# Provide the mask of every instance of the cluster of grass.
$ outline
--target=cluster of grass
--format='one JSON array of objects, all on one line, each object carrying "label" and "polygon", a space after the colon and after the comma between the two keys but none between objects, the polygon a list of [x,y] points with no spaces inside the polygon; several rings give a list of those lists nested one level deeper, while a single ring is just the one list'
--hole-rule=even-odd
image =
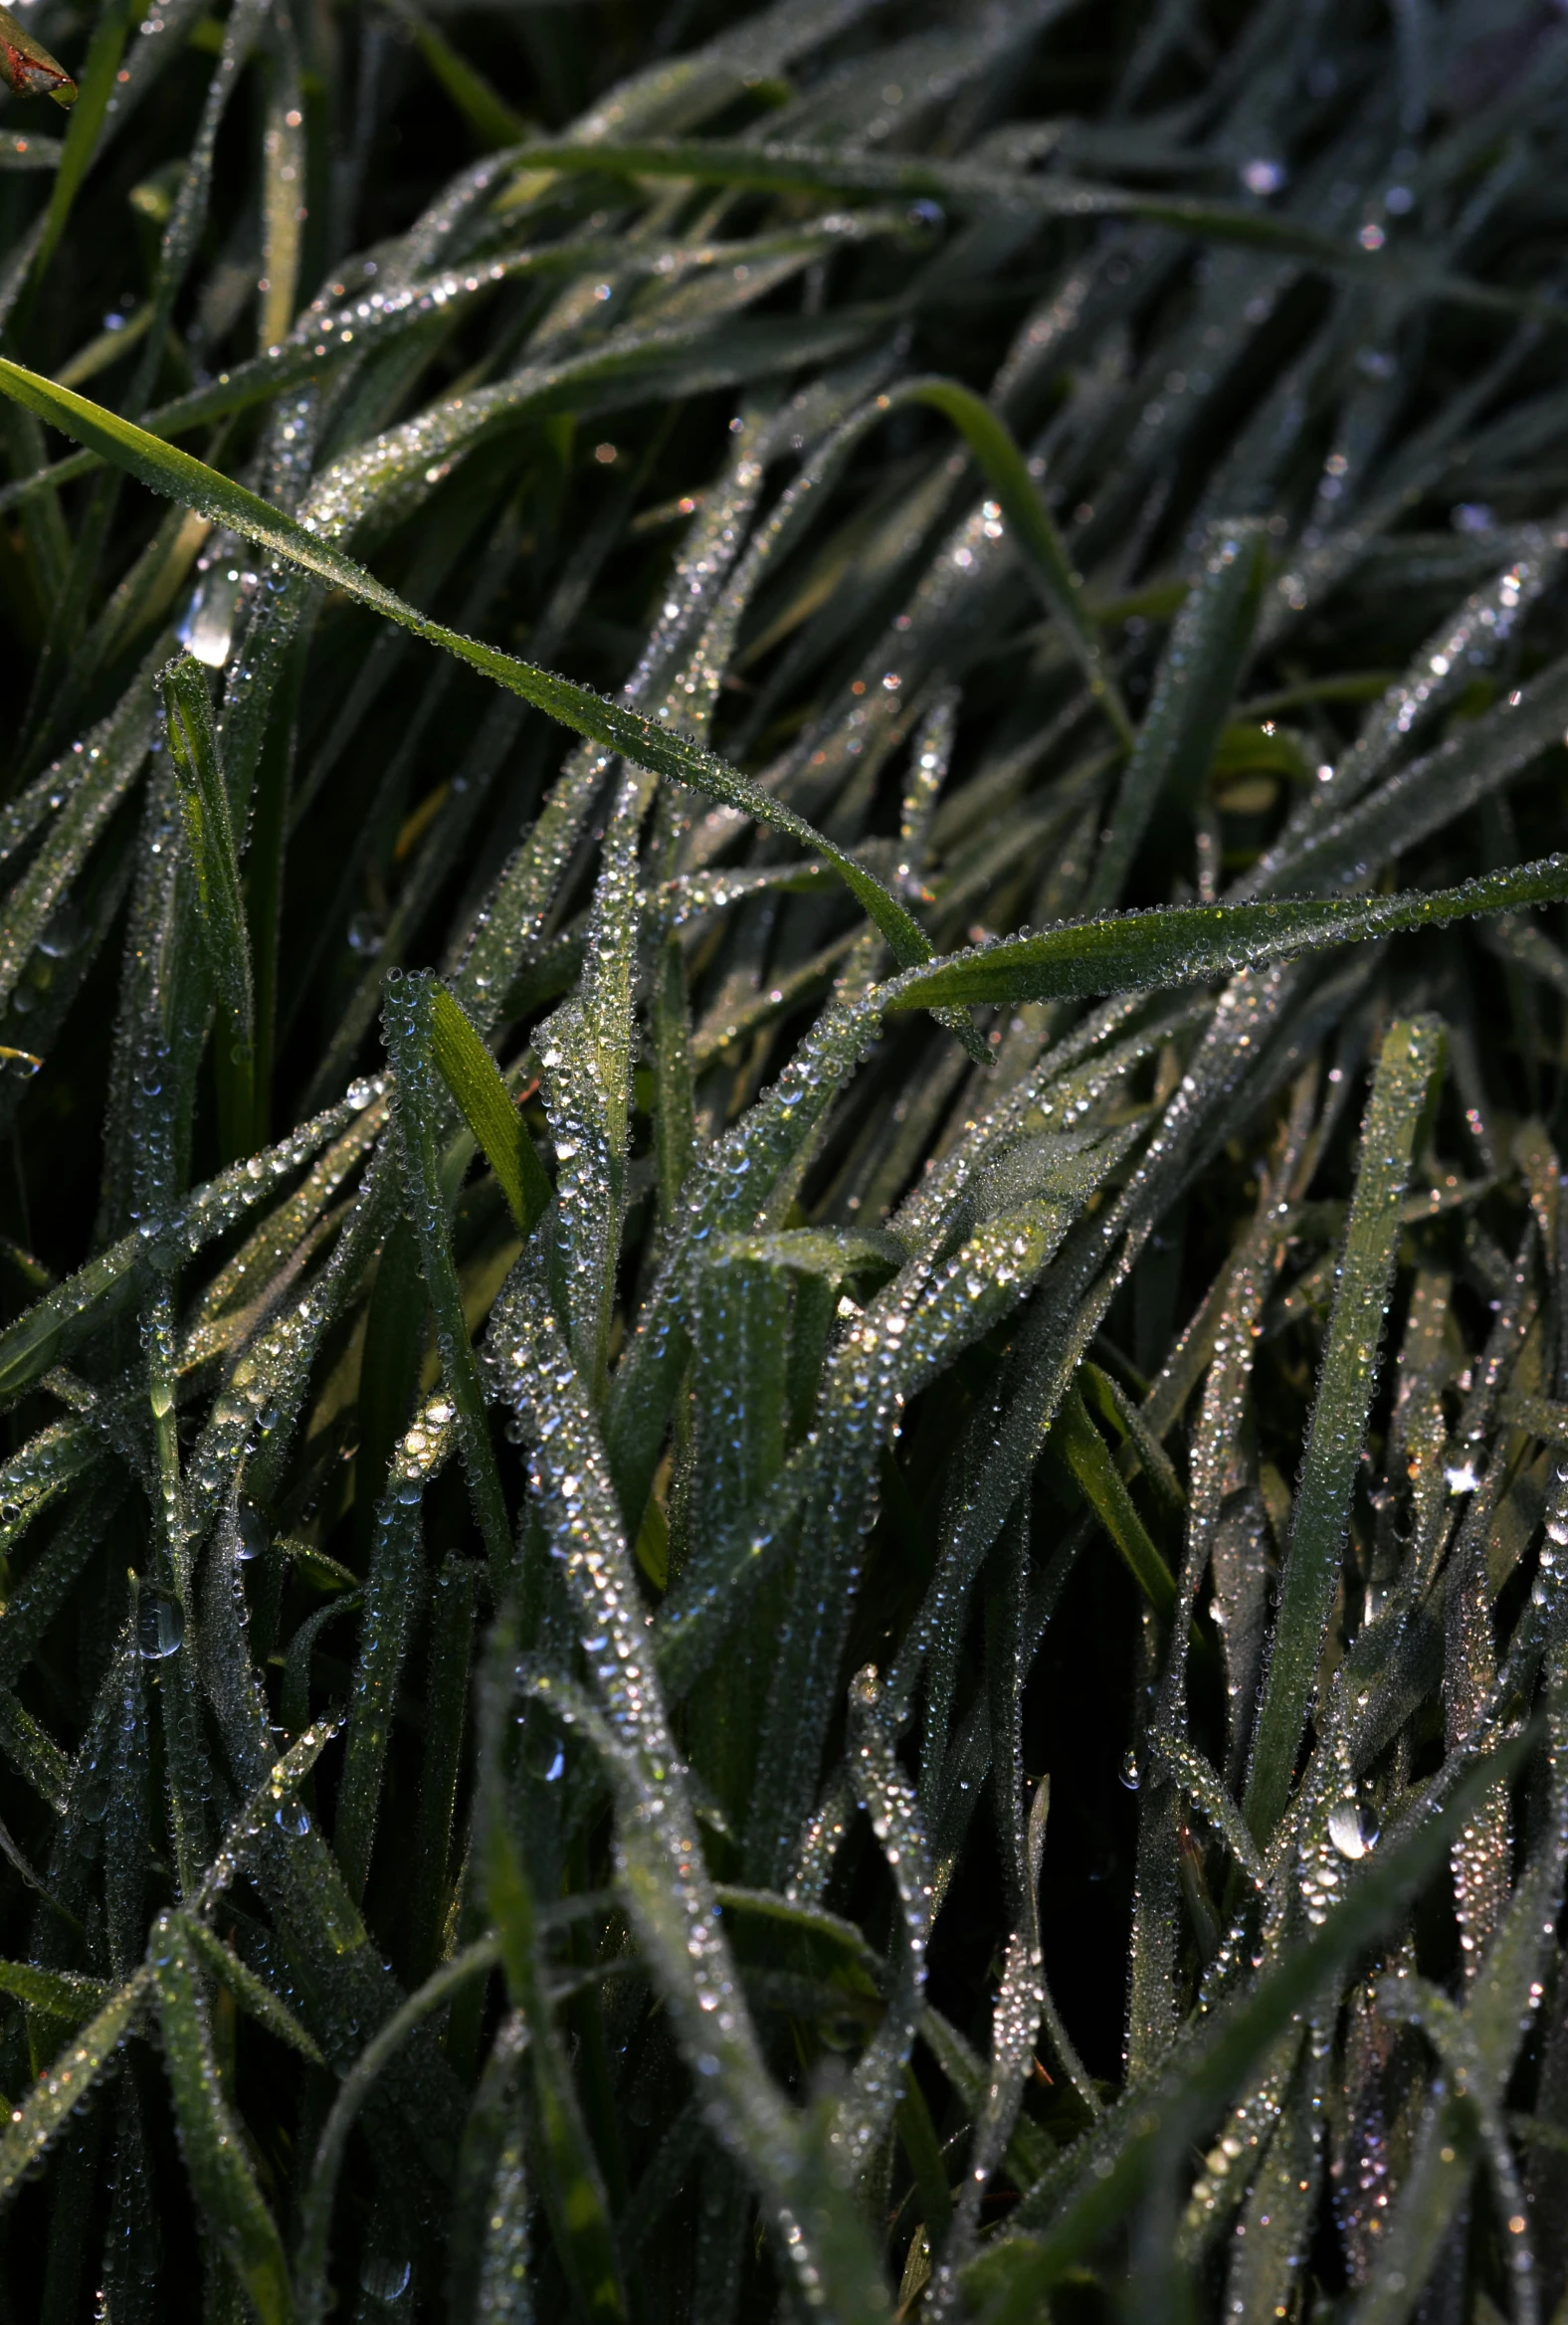
[{"label": "cluster of grass", "polygon": [[1568,504],[1568,18],[1534,0],[509,0],[434,12],[430,0],[33,0],[5,23],[0,150],[0,2319],[739,2323],[755,2319],[1540,2321],[1568,2313],[1568,1981],[1557,1936],[1568,1855],[1568,951],[1563,948]]}]

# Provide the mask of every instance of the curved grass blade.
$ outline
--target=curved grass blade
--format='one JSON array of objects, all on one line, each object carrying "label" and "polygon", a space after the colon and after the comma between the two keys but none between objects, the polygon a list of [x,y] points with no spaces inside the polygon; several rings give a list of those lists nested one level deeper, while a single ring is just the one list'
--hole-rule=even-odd
[{"label": "curved grass blade", "polygon": [[893,980],[880,990],[885,1012],[958,1004],[1012,1004],[1162,987],[1213,979],[1335,944],[1367,941],[1465,918],[1563,900],[1568,894],[1568,857],[1552,856],[1472,879],[1457,887],[1360,899],[1292,898],[1270,904],[1176,906],[1120,913],[976,947]]},{"label": "curved grass blade", "polygon": [[908,912],[860,862],[719,757],[584,686],[449,630],[414,609],[323,538],[200,462],[101,408],[0,357],[0,389],[166,497],[178,498],[316,578],[444,649],[577,732],[664,777],[671,778],[795,839],[833,865],[883,936],[901,967],[930,958],[930,943]]},{"label": "curved grass blade", "polygon": [[1088,611],[1079,580],[1024,457],[1004,421],[989,404],[957,382],[935,377],[901,382],[877,399],[879,413],[910,403],[937,409],[956,426],[993,489],[1050,611],[1062,621],[1092,695],[1102,706],[1121,743],[1133,744],[1133,728],[1117,689],[1106,669],[1095,624]]},{"label": "curved grass blade", "polygon": [[500,1957],[496,1939],[486,1936],[441,1965],[418,1991],[404,2001],[362,2050],[341,2083],[317,2142],[301,2205],[294,2293],[299,2325],[320,2325],[327,2312],[326,2272],[331,2212],[344,2149],[350,2132],[379,2078],[406,2040],[429,2016],[475,1979],[490,1974]]},{"label": "curved grass blade", "polygon": [[[963,161],[713,140],[690,139],[587,145],[562,140],[525,147],[516,159],[530,186],[543,171],[617,172],[636,179],[669,179],[779,193],[858,192],[930,199],[957,210],[1026,206],[1049,218],[1130,217],[1173,227],[1207,239],[1256,247],[1281,257],[1297,257],[1329,272],[1383,287],[1388,273],[1366,245],[1337,238],[1284,216],[1221,201],[1075,180],[1062,175],[1008,173]],[[1555,300],[1518,295],[1427,269],[1412,251],[1405,260],[1427,295],[1568,325],[1568,308]]]}]

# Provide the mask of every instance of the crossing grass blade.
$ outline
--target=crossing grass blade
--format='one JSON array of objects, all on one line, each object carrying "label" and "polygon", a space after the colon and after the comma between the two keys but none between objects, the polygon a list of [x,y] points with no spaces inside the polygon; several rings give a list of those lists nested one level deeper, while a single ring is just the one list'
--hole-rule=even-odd
[{"label": "crossing grass blade", "polygon": [[1339,1965],[1354,1959],[1442,1861],[1445,1846],[1491,1777],[1519,1764],[1524,1748],[1517,1739],[1468,1775],[1439,1812],[1380,1860],[1318,1930],[1247,1997],[1204,2032],[1128,2126],[1105,2169],[1093,2172],[1092,2183],[1069,2203],[1047,2236],[1006,2239],[969,2267],[971,2294],[988,2325],[1008,2325],[1035,2312],[1035,2305],[1068,2268],[1119,2220],[1156,2171],[1221,2108],[1260,2053],[1317,1994]]},{"label": "crossing grass blade", "polygon": [[159,493],[177,498],[328,585],[343,589],[369,607],[457,657],[590,739],[790,835],[832,863],[904,966],[929,957],[930,944],[903,906],[853,858],[716,756],[578,685],[430,621],[323,539],[188,455],[93,404],[0,357],[0,388],[38,416],[51,421]]}]

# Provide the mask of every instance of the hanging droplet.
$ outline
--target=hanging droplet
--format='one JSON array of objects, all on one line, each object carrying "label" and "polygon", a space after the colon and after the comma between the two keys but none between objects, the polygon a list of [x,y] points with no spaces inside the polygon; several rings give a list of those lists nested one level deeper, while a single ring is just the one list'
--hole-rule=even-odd
[{"label": "hanging droplet", "polygon": [[411,2281],[412,2270],[409,2260],[394,2255],[367,2253],[361,2262],[360,2275],[361,2289],[370,2297],[385,2303],[398,2301],[407,2291]]},{"label": "hanging droplet", "polygon": [[67,956],[77,948],[82,940],[84,924],[81,912],[73,901],[67,897],[56,909],[37,941],[37,950],[51,959]]},{"label": "hanging droplet", "polygon": [[159,1660],[173,1654],[182,1643],[185,1623],[184,1612],[178,1601],[165,1593],[148,1591],[140,1595],[137,1607],[137,1641],[140,1653],[146,1660]]},{"label": "hanging droplet", "polygon": [[1350,1800],[1340,1800],[1330,1811],[1328,1821],[1329,1836],[1335,1848],[1342,1857],[1354,1861],[1363,1858],[1374,1844],[1376,1834],[1364,1817],[1358,1804]]},{"label": "hanging droplet", "polygon": [[1120,1781],[1128,1791],[1138,1791],[1140,1784],[1140,1773],[1134,1751],[1129,1747],[1123,1759],[1118,1773]]},{"label": "hanging droplet", "polygon": [[237,1513],[236,1557],[240,1560],[248,1563],[262,1556],[270,1546],[270,1534],[265,1518],[252,1504],[241,1503]]}]

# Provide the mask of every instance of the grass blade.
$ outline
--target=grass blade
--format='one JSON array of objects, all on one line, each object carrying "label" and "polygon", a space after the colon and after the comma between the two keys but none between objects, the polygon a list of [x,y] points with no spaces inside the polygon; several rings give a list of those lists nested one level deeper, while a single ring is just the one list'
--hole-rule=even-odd
[{"label": "grass blade", "polygon": [[226,1101],[225,1160],[249,1152],[254,1126],[255,1012],[250,940],[228,793],[219,757],[205,670],[187,654],[166,666],[160,677],[169,745],[212,977],[227,1024],[228,1050],[219,1052],[219,1096]]},{"label": "grass blade", "polygon": [[448,630],[412,608],[329,543],[203,464],[86,400],[0,358],[0,389],[165,496],[178,498],[330,586],[342,588],[365,605],[449,652],[576,731],[661,775],[669,776],[795,838],[834,865],[903,966],[929,957],[930,945],[906,910],[860,863],[721,759],[576,683]]},{"label": "grass blade", "polygon": [[956,1004],[1011,1004],[1175,985],[1221,976],[1338,943],[1369,941],[1404,931],[1443,926],[1452,920],[1560,900],[1568,891],[1568,859],[1552,857],[1467,881],[1453,888],[1354,900],[1295,898],[1269,904],[1178,906],[1118,914],[989,944],[901,977],[883,989],[882,1006],[889,1012]]},{"label": "grass blade", "polygon": [[1361,1161],[1341,1254],[1332,1315],[1286,1554],[1245,1799],[1247,1821],[1261,1845],[1267,1844],[1285,1808],[1349,1522],[1351,1493],[1376,1384],[1378,1357],[1400,1228],[1400,1206],[1417,1157],[1418,1142],[1443,1057],[1442,1027],[1432,1018],[1391,1025],[1381,1048],[1363,1129]]},{"label": "grass blade", "polygon": [[527,1237],[552,1198],[553,1189],[520,1118],[516,1106],[490,1056],[458,1003],[444,985],[433,984],[430,990],[430,1036],[434,1059],[503,1191],[520,1236]]}]

